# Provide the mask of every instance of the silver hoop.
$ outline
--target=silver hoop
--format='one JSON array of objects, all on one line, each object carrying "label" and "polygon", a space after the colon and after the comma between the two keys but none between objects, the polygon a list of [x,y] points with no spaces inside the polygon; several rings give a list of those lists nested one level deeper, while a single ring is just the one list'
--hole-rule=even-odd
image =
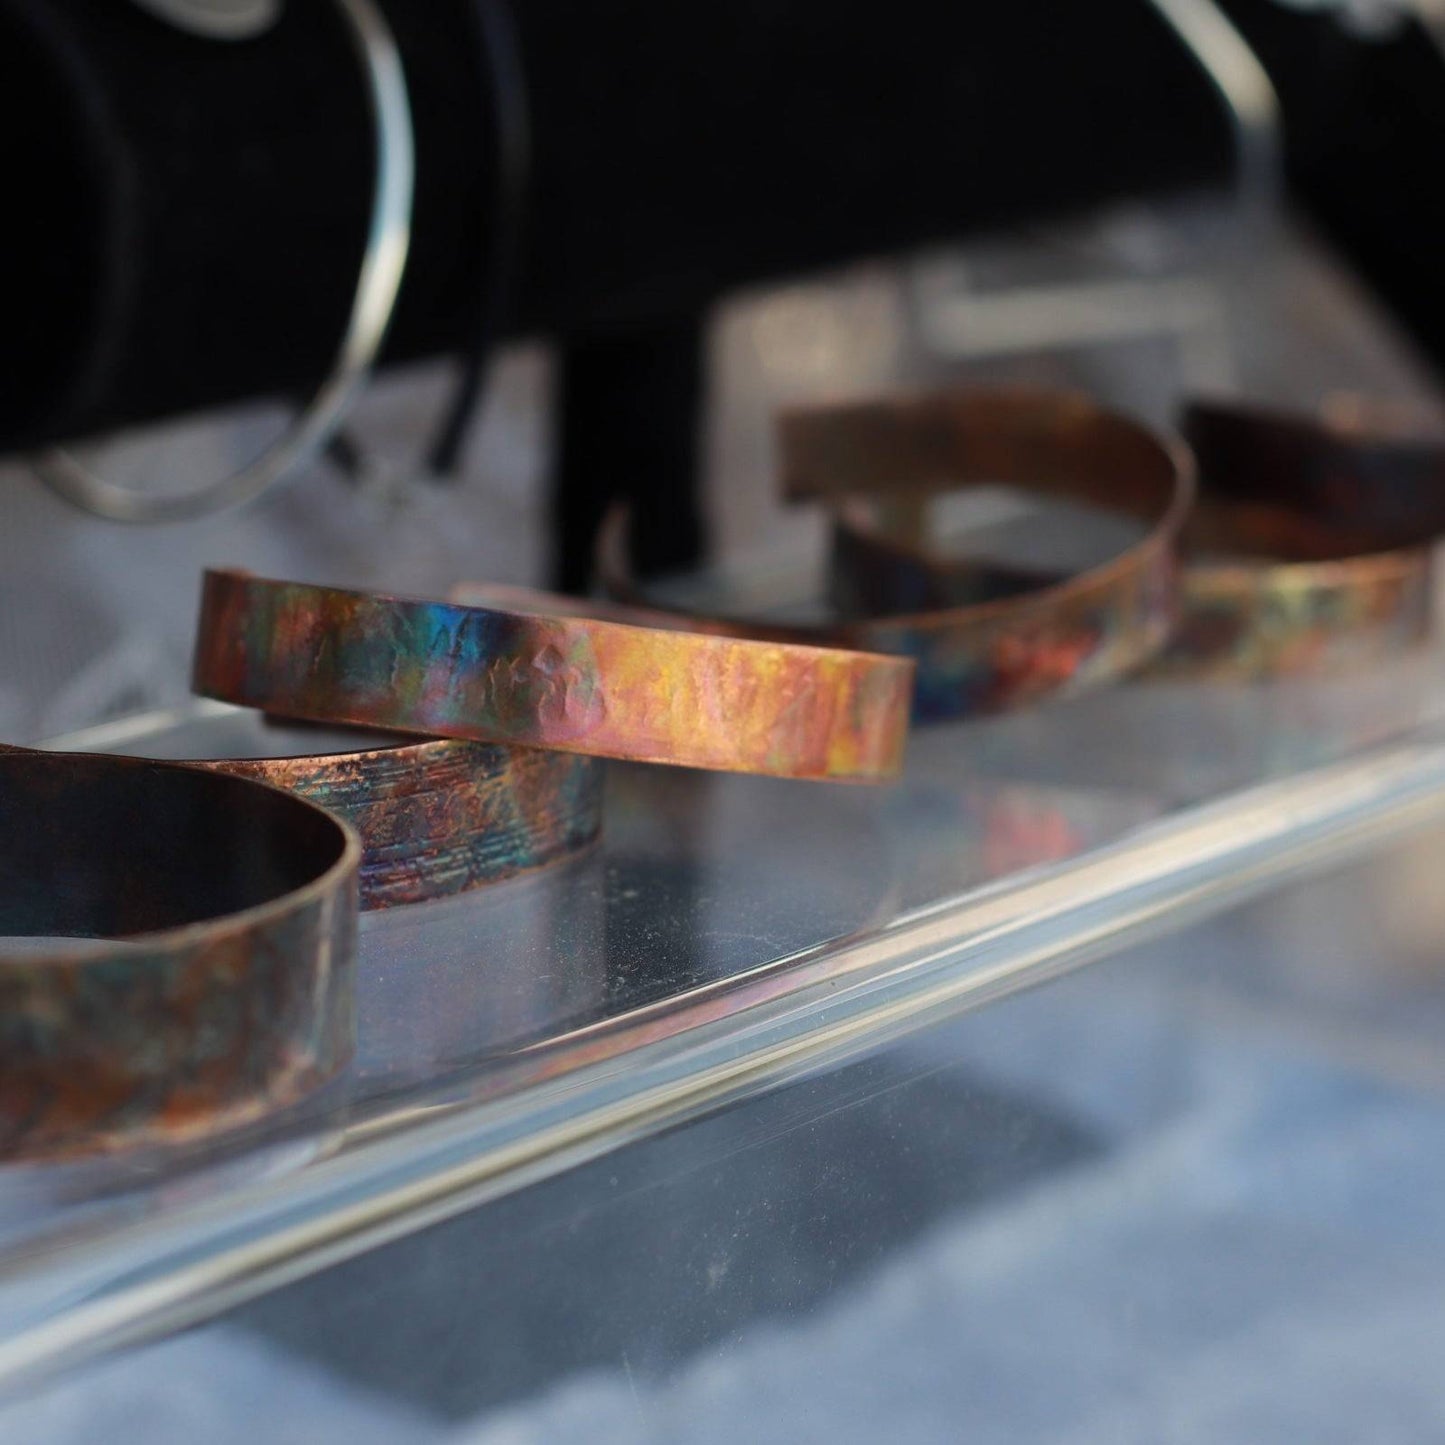
[{"label": "silver hoop", "polygon": [[212,38],[240,40],[263,34],[280,16],[281,0],[132,0],[141,8],[192,34]]},{"label": "silver hoop", "polygon": [[348,324],[330,374],[286,433],[243,469],[190,493],[155,495],[100,479],[63,449],[49,449],[31,458],[33,470],[51,491],[88,513],[118,522],[163,522],[188,520],[255,501],[324,448],[353,405],[372,368],[393,313],[409,250],[415,167],[415,148],[406,79],[393,33],[374,0],[335,0],[366,76],[375,147],[375,185],[366,246]]}]

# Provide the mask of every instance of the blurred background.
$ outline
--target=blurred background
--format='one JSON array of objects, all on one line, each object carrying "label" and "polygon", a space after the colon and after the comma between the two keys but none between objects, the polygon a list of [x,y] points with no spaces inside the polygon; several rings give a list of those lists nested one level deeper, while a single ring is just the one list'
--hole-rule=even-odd
[{"label": "blurred background", "polygon": [[1445,290],[1434,257],[1445,208],[1431,163],[1445,134],[1445,55],[1428,5],[1262,0],[1016,0],[1008,5],[764,0],[726,7],[465,0],[382,7],[404,70],[416,146],[411,248],[375,377],[358,390],[341,439],[303,459],[256,505],[166,526],[120,526],[85,516],[37,483],[36,454],[60,442],[109,480],[159,495],[208,485],[265,451],[322,382],[346,325],[367,235],[378,141],[350,4],[277,5],[260,0],[0,0],[0,104],[12,157],[0,280],[0,637],[0,736],[28,740],[183,697],[197,569],[220,564],[353,585],[431,593],[462,576],[586,589],[596,518],[619,495],[638,502],[637,563],[651,573],[733,556],[803,556],[820,544],[819,519],[777,506],[769,414],[784,399],[883,389],[946,376],[1077,383],[1150,420],[1169,425],[1183,396],[1226,393],[1308,406],[1345,389],[1435,406],[1434,366],[1445,352]]}]

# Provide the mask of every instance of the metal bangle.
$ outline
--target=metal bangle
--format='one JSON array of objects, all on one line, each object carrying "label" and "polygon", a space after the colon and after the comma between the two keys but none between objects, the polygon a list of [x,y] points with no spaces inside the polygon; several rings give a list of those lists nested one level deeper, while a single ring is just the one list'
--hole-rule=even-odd
[{"label": "metal bangle", "polygon": [[[1321,417],[1298,416],[1234,403],[1197,402],[1185,410],[1182,429],[1199,462],[1199,496],[1175,538],[1178,554],[1177,612],[1166,646],[1140,647],[1147,612],[1127,605],[1130,568],[1117,558],[1114,579],[1095,592],[1091,621],[1102,642],[1114,635],[1102,676],[1116,675],[1147,663],[1154,675],[1244,679],[1327,670],[1392,653],[1427,636],[1433,613],[1433,542],[1445,532],[1445,438],[1383,404],[1338,397]],[[960,392],[951,401],[914,399],[892,420],[905,428],[890,441],[879,413],[819,408],[783,419],[784,457],[794,495],[854,491],[837,505],[833,559],[834,601],[870,620],[842,628],[882,645],[887,627],[902,627],[900,642],[920,659],[920,708],[925,716],[958,715],[949,677],[978,675],[978,623],[993,615],[995,657],[1028,658],[1022,639],[1054,603],[1060,588],[1088,589],[1088,578],[1031,578],[930,554],[899,499],[927,478],[994,478],[1145,514],[1131,491],[1120,438],[1081,412],[1065,455],[1047,455],[1066,433],[1044,440],[1018,430],[1032,405],[1015,392],[1008,421],[1000,410],[993,437],[965,433]],[[994,678],[988,698],[1015,701],[1050,683],[1047,664],[1032,676],[1021,664]],[[1077,652],[1055,636],[1047,654],[1072,664]],[[974,393],[977,422],[1002,399]]]},{"label": "metal bangle", "polygon": [[1187,533],[1180,627],[1154,670],[1164,675],[1243,680],[1331,670],[1391,655],[1428,637],[1434,612],[1434,544],[1445,532],[1445,438],[1379,404],[1337,397],[1332,407],[1315,418],[1222,402],[1196,402],[1184,411],[1183,429],[1200,462],[1201,506]]},{"label": "metal bangle", "polygon": [[92,745],[84,731],[46,744],[57,751],[94,751],[173,758],[281,787],[342,817],[361,839],[360,898],[363,912],[450,897],[578,856],[597,840],[601,826],[603,766],[598,760],[573,754],[442,739],[412,740],[360,734],[354,748],[319,747],[314,730],[267,719],[256,740],[236,737],[231,708],[217,708],[215,716],[190,715],[183,744],[173,752],[164,714],[144,715],[124,725],[102,725]]},{"label": "metal bangle", "polygon": [[452,896],[576,856],[597,840],[601,823],[603,765],[591,757],[441,738],[345,752],[290,757],[217,759],[204,765],[280,786],[339,815],[356,829],[362,841],[361,906],[365,912]]},{"label": "metal bangle", "polygon": [[1350,532],[1381,547],[1418,544],[1445,532],[1445,430],[1410,407],[1349,395],[1335,395],[1313,416],[1232,401],[1195,400],[1186,407],[1182,424],[1187,439],[1199,458],[1209,497],[1266,503],[1323,527]]},{"label": "metal bangle", "polygon": [[295,1102],[347,1062],[354,1043],[353,974],[359,844],[347,826],[309,803],[259,783],[181,765],[106,756],[0,749],[0,1158],[35,1158],[204,1139]]},{"label": "metal bangle", "polygon": [[565,605],[543,611],[485,609],[259,579],[243,573],[210,571],[205,574],[193,682],[196,692],[281,716],[700,768],[839,781],[874,781],[894,776],[901,765],[913,671],[910,661],[855,651],[743,640],[566,615]]},{"label": "metal bangle", "polygon": [[347,328],[331,372],[287,432],[247,466],[221,480],[182,494],[156,494],[125,487],[96,476],[67,451],[51,448],[31,458],[32,468],[50,490],[85,512],[116,522],[153,523],[188,520],[255,501],[321,450],[346,416],[370,373],[394,310],[409,248],[415,161],[411,113],[403,68],[391,29],[374,0],[333,0],[344,20],[367,81],[367,96],[374,129],[375,181],[367,241]]},{"label": "metal bangle", "polygon": [[[1023,389],[953,390],[789,409],[780,415],[778,430],[785,493],[791,500],[825,500],[833,512],[832,599],[838,620],[820,628],[780,627],[748,621],[746,630],[910,656],[918,665],[915,720],[950,720],[994,712],[1101,684],[1143,665],[1165,646],[1176,615],[1178,538],[1193,498],[1193,463],[1184,447],[1072,393]],[[1147,522],[1146,535],[1103,564],[1062,578],[1010,572],[934,554],[924,534],[924,508],[929,495],[978,484],[1007,484],[1125,512]],[[619,519],[613,516],[600,541],[599,566],[605,586],[626,601],[647,600],[626,569]]]},{"label": "metal bangle", "polygon": [[139,8],[191,34],[214,39],[245,40],[268,31],[280,17],[281,0],[132,0]]}]

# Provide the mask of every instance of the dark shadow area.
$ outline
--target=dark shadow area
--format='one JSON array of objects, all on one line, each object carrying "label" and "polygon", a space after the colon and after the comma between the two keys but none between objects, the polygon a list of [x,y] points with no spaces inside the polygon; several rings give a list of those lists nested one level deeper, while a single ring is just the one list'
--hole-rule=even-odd
[{"label": "dark shadow area", "polygon": [[990,1201],[1101,1152],[1102,1144],[1074,1119],[953,1071],[911,1075],[893,1061],[868,1060],[664,1134],[269,1296],[232,1317],[304,1357],[429,1410],[458,1418],[535,1394],[586,1368],[620,1368],[656,1377],[761,1319],[803,1316],[948,1214]]}]

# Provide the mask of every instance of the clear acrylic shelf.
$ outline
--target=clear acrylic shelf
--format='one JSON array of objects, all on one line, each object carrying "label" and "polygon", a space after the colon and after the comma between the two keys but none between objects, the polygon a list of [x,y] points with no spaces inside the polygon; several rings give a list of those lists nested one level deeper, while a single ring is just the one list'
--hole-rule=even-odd
[{"label": "clear acrylic shelf", "polygon": [[[358,1058],[345,1076],[290,1114],[207,1150],[0,1171],[0,1384],[27,1383],[125,1343],[152,1338],[731,1101],[844,1061],[952,1013],[975,1008],[1358,852],[1445,813],[1445,731],[1438,730],[1438,660],[1424,653],[1350,676],[1240,688],[1146,681],[1028,713],[916,734],[904,781],[876,791],[617,766],[610,775],[605,841],[587,858],[464,897],[365,917],[361,936]],[[202,704],[192,711],[95,730],[65,745],[186,757],[244,749],[259,733],[249,716]]]}]

